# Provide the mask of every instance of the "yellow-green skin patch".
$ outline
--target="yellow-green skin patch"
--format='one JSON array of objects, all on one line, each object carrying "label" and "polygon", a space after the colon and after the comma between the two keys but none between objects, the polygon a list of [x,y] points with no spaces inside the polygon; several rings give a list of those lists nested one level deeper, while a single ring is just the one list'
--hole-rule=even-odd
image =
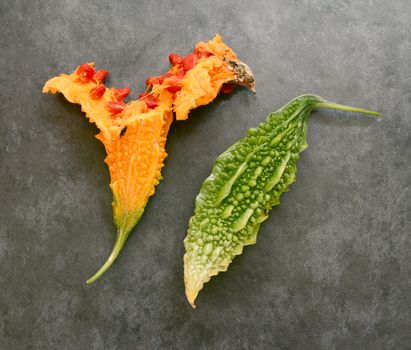
[{"label": "yellow-green skin patch", "polygon": [[204,182],[195,203],[195,214],[190,220],[188,234],[184,241],[186,252],[184,259],[184,276],[188,301],[194,306],[194,301],[202,287],[213,276],[222,271],[226,271],[233,258],[237,255],[241,254],[244,246],[255,243],[260,223],[266,219],[269,211],[273,206],[278,205],[281,194],[286,191],[295,180],[296,172],[296,164],[300,152],[307,148],[306,137],[308,115],[314,108],[325,107],[355,111],[365,113],[366,111],[329,103],[318,96],[304,95],[293,100],[276,112],[269,114],[266,121],[254,129],[250,129],[247,136],[233,145],[216,160],[211,174]]}]

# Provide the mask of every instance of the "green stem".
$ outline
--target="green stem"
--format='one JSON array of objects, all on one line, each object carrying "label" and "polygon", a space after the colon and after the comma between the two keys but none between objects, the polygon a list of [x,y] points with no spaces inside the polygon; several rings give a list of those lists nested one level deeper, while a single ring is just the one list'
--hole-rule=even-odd
[{"label": "green stem", "polygon": [[119,229],[115,243],[112,251],[109,257],[102,267],[101,267],[95,275],[88,280],[87,279],[87,284],[90,284],[94,282],[106,272],[117,258],[124,245],[129,233],[130,232],[125,230]]},{"label": "green stem", "polygon": [[314,108],[326,108],[340,110],[354,112],[379,116],[381,114],[378,112],[376,112],[359,108],[354,107],[340,104],[333,103],[328,101],[324,101],[324,102],[317,103]]}]

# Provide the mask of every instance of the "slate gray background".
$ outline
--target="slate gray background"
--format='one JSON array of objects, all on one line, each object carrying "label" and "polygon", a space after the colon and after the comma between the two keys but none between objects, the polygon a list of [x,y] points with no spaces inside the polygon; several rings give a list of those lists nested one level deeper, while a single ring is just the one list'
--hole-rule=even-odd
[{"label": "slate gray background", "polygon": [[[411,349],[411,164],[411,34],[411,4],[408,0],[386,1],[188,1],[2,1],[0,7],[1,43],[0,60],[0,162],[0,349]],[[131,85],[134,94],[143,90],[145,78],[168,70],[167,54],[172,50],[185,55],[199,40],[210,40],[217,32],[256,73],[258,96],[241,89],[191,113],[189,121],[173,123],[167,146],[169,154],[163,174],[164,178],[118,262],[98,283],[88,287],[84,281],[98,269],[111,250],[115,233],[110,206],[109,175],[104,162],[103,146],[93,137],[98,131],[85,120],[78,106],[67,103],[61,96],[41,95],[42,84],[56,73],[72,71],[79,63],[94,61],[111,72],[110,83],[118,86]],[[310,147],[299,161],[298,179],[261,229],[257,245],[248,247],[226,272],[207,284],[197,300],[197,309],[193,311],[185,300],[182,276],[183,239],[193,208],[193,201],[216,156],[273,111],[297,95],[308,92],[317,93],[332,100],[383,112],[380,119],[334,111],[319,111],[312,115],[308,138]]]}]

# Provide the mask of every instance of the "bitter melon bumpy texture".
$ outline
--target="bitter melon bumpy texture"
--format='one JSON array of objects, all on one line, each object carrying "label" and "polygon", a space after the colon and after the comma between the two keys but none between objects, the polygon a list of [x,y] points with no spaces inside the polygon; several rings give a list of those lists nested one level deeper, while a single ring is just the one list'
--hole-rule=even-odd
[{"label": "bitter melon bumpy texture", "polygon": [[42,92],[61,92],[68,101],[79,104],[91,123],[95,123],[101,132],[96,136],[104,145],[107,153],[106,162],[109,168],[111,179],[110,185],[113,195],[113,205],[114,219],[117,229],[117,238],[113,249],[108,259],[96,274],[86,282],[92,283],[109,268],[121,251],[130,233],[141,217],[150,196],[154,194],[155,186],[161,181],[161,169],[166,156],[165,145],[167,134],[175,112],[177,121],[186,119],[191,109],[212,102],[219,92],[229,93],[235,85],[246,85],[254,92],[255,83],[253,75],[247,65],[238,60],[235,53],[222,40],[218,34],[212,41],[198,43],[193,52],[184,57],[172,53],[169,57],[171,67],[164,75],[147,78],[147,90],[137,100],[127,103],[122,102],[130,92],[129,87],[120,89],[108,88],[103,84],[108,72],[103,69],[95,71],[93,63],[80,65],[71,75],[62,74],[47,81]]},{"label": "bitter melon bumpy texture", "polygon": [[312,110],[318,108],[330,108],[370,114],[378,113],[352,107],[332,103],[314,95],[303,95],[292,100],[279,110],[268,115],[267,120],[254,129],[250,129],[247,136],[236,143],[218,157],[212,169],[212,173],[204,182],[195,203],[195,215],[190,219],[188,233],[184,241],[186,252],[184,259],[184,276],[187,299],[192,306],[204,283],[208,282],[212,276],[226,270],[234,257],[241,254],[244,246],[254,244],[261,224],[267,218],[269,210],[274,206],[279,204],[281,193],[286,192],[296,177],[296,164],[300,153],[307,147],[306,138],[308,118]]}]

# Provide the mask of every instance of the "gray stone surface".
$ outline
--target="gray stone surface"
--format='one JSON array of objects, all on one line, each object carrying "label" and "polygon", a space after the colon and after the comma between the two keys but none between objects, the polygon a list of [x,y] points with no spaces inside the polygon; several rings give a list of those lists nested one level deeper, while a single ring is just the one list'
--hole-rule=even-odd
[{"label": "gray stone surface", "polygon": [[[0,5],[0,153],[0,349],[411,349],[411,42],[411,4],[408,0],[332,1],[131,1],[2,1]],[[67,103],[63,97],[40,94],[45,80],[60,72],[69,72],[82,62],[94,61],[111,72],[110,84],[132,86],[134,92],[143,90],[145,77],[166,71],[168,52],[188,53],[197,41],[211,39],[217,32],[256,73],[258,96],[241,89],[193,112],[189,121],[173,123],[167,146],[169,153],[162,182],[119,260],[99,282],[89,287],[84,283],[106,259],[114,240],[108,172],[103,161],[105,155],[102,145],[93,137],[98,130],[87,122],[77,106]],[[198,298],[196,311],[191,309],[184,297],[182,274],[183,239],[193,208],[194,199],[216,156],[268,114],[296,96],[309,91],[339,102],[377,110],[384,114],[380,119],[326,110],[313,113],[309,130],[309,149],[301,155],[297,182],[262,227],[257,244],[247,248],[226,272],[208,283]]]}]

